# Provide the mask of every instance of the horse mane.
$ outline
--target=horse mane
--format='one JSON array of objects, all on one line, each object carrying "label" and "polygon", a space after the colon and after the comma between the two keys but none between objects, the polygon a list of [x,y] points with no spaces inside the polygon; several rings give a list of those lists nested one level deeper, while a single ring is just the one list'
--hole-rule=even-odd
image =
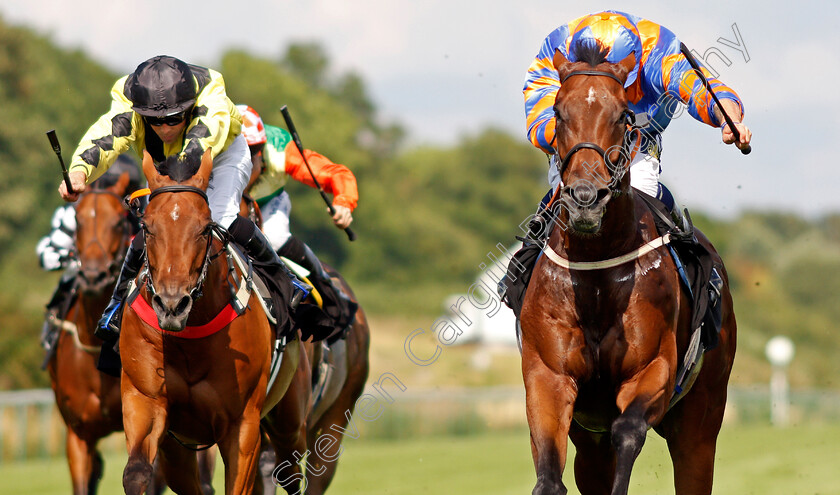
[{"label": "horse mane", "polygon": [[570,54],[575,61],[588,63],[591,67],[595,67],[601,63],[607,62],[607,57],[610,52],[610,47],[603,44],[600,40],[594,39],[580,39],[571,47]]},{"label": "horse mane", "polygon": [[155,165],[159,174],[168,176],[177,183],[181,183],[192,177],[197,172],[201,165],[201,154],[197,153],[185,152],[187,153],[173,155],[166,158],[163,162]]}]

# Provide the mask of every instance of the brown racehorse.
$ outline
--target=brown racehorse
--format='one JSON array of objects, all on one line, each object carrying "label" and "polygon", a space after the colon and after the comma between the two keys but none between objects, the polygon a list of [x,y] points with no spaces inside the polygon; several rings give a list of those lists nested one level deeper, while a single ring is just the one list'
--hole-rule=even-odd
[{"label": "brown racehorse", "polygon": [[632,55],[618,64],[606,63],[604,50],[595,50],[597,56],[577,52],[577,62],[571,64],[558,50],[553,61],[562,82],[555,101],[556,139],[562,183],[559,196],[564,205],[547,243],[557,261],[542,256],[535,267],[521,314],[522,362],[531,444],[537,479],[533,494],[568,493],[562,479],[567,457],[567,436],[576,446],[574,469],[577,486],[583,494],[627,494],[632,466],[651,427],[667,440],[672,461],[677,494],[707,494],[711,493],[716,441],[723,418],[729,377],[735,353],[736,325],[727,278],[721,261],[708,240],[698,232],[699,241],[711,251],[724,279],[722,294],[722,326],[717,347],[705,354],[700,372],[687,394],[669,410],[677,373],[689,342],[691,302],[681,286],[677,269],[666,248],[660,247],[622,263],[591,269],[586,263],[616,259],[637,249],[658,237],[652,214],[630,186],[627,154],[622,152],[628,106],[623,84],[635,61]]},{"label": "brown racehorse", "polygon": [[122,420],[119,379],[99,372],[96,365],[102,341],[93,335],[93,330],[108,301],[131,234],[131,226],[121,199],[129,182],[129,173],[124,173],[114,185],[106,189],[93,189],[81,196],[75,208],[77,225],[76,243],[80,264],[78,296],[63,321],[53,321],[61,330],[55,354],[47,365],[58,408],[67,427],[66,448],[74,495],[84,495],[96,493],[103,466],[102,458],[96,448],[98,441],[113,432],[122,430]]},{"label": "brown racehorse", "polygon": [[[124,420],[129,458],[122,478],[126,494],[137,495],[149,484],[152,462],[161,454],[167,484],[178,494],[200,494],[195,455],[181,445],[218,444],[225,467],[225,494],[250,494],[255,480],[260,440],[260,419],[265,403],[274,337],[256,294],[250,293],[242,314],[225,323],[218,331],[197,339],[190,331],[214,326],[214,318],[231,305],[231,283],[238,287],[245,282],[239,270],[232,269],[222,236],[217,236],[205,193],[213,163],[208,150],[193,176],[180,182],[159,174],[148,153],[144,155],[143,169],[152,192],[142,220],[146,240],[147,274],[140,276],[142,300],[153,309],[157,321],[148,325],[130,305],[124,311],[120,342]],[[296,339],[287,345],[276,384],[283,393],[295,374],[300,354],[301,343]],[[170,157],[164,165],[178,166],[176,157]]]},{"label": "brown racehorse", "polygon": [[[262,465],[263,494],[275,494],[275,484],[283,487],[289,494],[300,493],[319,495],[324,493],[334,478],[341,453],[341,444],[357,400],[363,392],[369,369],[368,355],[370,339],[370,328],[365,314],[360,305],[346,338],[335,341],[327,346],[323,342],[305,343],[305,354],[301,359],[301,366],[286,395],[263,421],[264,429],[269,432],[275,455],[262,457],[268,466]],[[327,375],[316,402],[310,398],[313,386],[311,377],[318,373]],[[357,300],[346,281],[330,267],[324,266],[327,271],[353,300]],[[304,477],[301,473],[300,464],[304,459],[308,467]],[[293,429],[288,425],[301,425],[300,420],[304,420],[305,429]],[[302,458],[308,446],[310,456]],[[351,435],[359,432],[348,431]]]},{"label": "brown racehorse", "polygon": [[[98,371],[96,366],[102,341],[94,336],[93,331],[109,299],[133,230],[122,200],[129,182],[129,174],[124,172],[114,184],[105,188],[95,186],[82,195],[75,207],[77,228],[76,235],[77,256],[80,263],[78,296],[63,320],[52,322],[62,330],[55,355],[47,365],[60,413],[67,426],[66,449],[75,495],[96,493],[103,469],[101,456],[96,449],[98,441],[109,434],[123,429],[119,379]],[[215,451],[208,451],[199,454],[201,477],[205,493],[212,493],[211,485]],[[165,484],[158,471],[153,484],[147,490],[147,494],[163,493]]]}]

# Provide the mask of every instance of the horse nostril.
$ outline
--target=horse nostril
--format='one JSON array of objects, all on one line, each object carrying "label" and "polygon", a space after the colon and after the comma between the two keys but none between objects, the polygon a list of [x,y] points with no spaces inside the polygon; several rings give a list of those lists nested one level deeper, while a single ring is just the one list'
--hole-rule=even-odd
[{"label": "horse nostril", "polygon": [[181,314],[186,311],[191,301],[191,299],[188,295],[184,295],[180,300],[176,308],[175,313],[176,314]]},{"label": "horse nostril", "polygon": [[158,294],[154,294],[152,298],[152,305],[156,312],[158,312],[159,308],[161,310],[165,310],[165,307],[162,299],[160,295]]},{"label": "horse nostril", "polygon": [[603,188],[597,190],[597,199],[596,201],[600,203],[601,202],[608,196],[610,192],[609,189]]}]

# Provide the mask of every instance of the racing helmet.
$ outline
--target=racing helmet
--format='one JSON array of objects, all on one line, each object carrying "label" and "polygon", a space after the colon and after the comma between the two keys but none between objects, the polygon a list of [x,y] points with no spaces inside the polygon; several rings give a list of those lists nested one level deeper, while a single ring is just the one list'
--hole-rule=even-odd
[{"label": "racing helmet", "polygon": [[267,139],[263,122],[259,114],[251,107],[247,105],[241,104],[237,106],[242,118],[242,132],[249,146],[259,145],[265,143]]}]

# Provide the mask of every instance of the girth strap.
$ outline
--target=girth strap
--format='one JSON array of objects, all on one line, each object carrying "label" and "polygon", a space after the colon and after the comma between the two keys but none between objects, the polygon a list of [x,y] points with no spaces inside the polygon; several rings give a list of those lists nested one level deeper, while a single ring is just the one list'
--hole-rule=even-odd
[{"label": "girth strap", "polygon": [[548,258],[559,266],[569,269],[578,270],[591,270],[611,268],[639,258],[658,248],[671,242],[671,237],[669,233],[659,237],[624,255],[606,260],[595,261],[591,262],[575,262],[566,259],[557,254],[547,243],[543,251]]}]

